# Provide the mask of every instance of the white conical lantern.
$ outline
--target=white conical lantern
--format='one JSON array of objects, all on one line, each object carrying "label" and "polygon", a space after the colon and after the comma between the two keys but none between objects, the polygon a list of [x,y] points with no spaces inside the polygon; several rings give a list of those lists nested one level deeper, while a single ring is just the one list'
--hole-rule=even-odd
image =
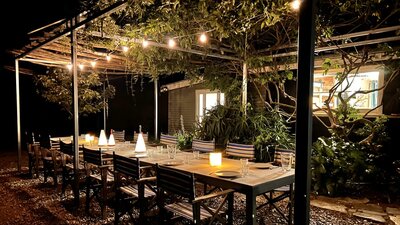
[{"label": "white conical lantern", "polygon": [[106,146],[107,144],[107,139],[105,133],[105,131],[103,130],[101,130],[98,142],[99,147],[100,146]]},{"label": "white conical lantern", "polygon": [[111,132],[108,142],[109,147],[110,146],[114,146],[115,145],[115,141],[114,136]]},{"label": "white conical lantern", "polygon": [[138,153],[145,153],[146,151],[146,147],[142,133],[140,132],[138,135],[138,137],[135,148],[135,152]]}]

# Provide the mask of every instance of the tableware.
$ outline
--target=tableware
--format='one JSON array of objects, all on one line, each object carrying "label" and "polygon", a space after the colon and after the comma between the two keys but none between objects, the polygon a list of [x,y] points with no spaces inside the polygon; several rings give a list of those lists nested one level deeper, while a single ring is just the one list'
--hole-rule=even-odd
[{"label": "tableware", "polygon": [[163,163],[162,165],[167,166],[176,166],[181,165],[184,163],[182,161],[174,160],[172,161],[168,161]]},{"label": "tableware", "polygon": [[282,170],[287,171],[291,169],[292,165],[292,153],[281,153],[281,162]]},{"label": "tableware", "polygon": [[193,150],[193,159],[199,159],[200,157],[200,152],[197,150]]},{"label": "tableware", "polygon": [[176,154],[177,150],[176,146],[170,145],[168,146],[167,147],[168,155],[169,159],[175,159]]},{"label": "tableware", "polygon": [[251,166],[258,169],[268,169],[272,168],[272,164],[270,163],[256,163]]},{"label": "tableware", "polygon": [[248,175],[249,171],[249,163],[247,158],[241,158],[240,160],[241,168],[241,172],[242,176],[244,176]]},{"label": "tableware", "polygon": [[217,176],[225,178],[230,178],[239,177],[241,174],[240,173],[236,171],[224,170],[218,170],[220,171],[216,171],[214,174]]}]

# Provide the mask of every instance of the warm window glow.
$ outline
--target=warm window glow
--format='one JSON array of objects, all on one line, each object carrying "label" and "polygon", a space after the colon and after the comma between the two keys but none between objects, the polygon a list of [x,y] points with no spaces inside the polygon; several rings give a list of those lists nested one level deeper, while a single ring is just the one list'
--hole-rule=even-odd
[{"label": "warm window glow", "polygon": [[214,106],[219,105],[224,105],[225,103],[225,98],[224,93],[222,93],[218,91],[212,91],[204,89],[205,90],[196,90],[196,115],[199,122],[201,122],[203,117],[206,112],[207,111],[213,108]]},{"label": "warm window glow", "polygon": [[[367,91],[377,89],[379,86],[379,77],[380,73],[377,71],[373,72],[359,73],[356,75],[349,75],[348,82],[344,81],[337,91],[343,91],[342,96],[345,99],[349,97],[357,91]],[[334,75],[329,75],[315,74],[314,78],[313,91],[313,108],[325,108],[325,102],[329,96],[329,91],[332,87],[337,81]],[[349,104],[354,107],[358,109],[370,109],[374,108],[379,105],[378,91],[367,94],[356,94],[349,100]],[[337,108],[340,102],[336,95],[335,95],[329,103],[330,108]],[[350,85],[347,89],[346,86],[349,84]]]}]

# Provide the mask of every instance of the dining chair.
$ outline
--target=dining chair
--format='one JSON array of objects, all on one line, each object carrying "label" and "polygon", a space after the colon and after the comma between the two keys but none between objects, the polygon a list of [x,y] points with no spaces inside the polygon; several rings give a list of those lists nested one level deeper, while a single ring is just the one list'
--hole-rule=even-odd
[{"label": "dining chair", "polygon": [[47,140],[47,138],[42,139],[40,144],[41,158],[43,166],[43,171],[44,181],[46,184],[48,177],[52,177],[54,186],[57,187],[58,185],[58,177],[62,175],[62,161],[59,149],[59,141],[55,141],[50,139],[49,135]]},{"label": "dining chair", "polygon": [[113,130],[112,128],[112,133],[114,136],[114,140],[117,142],[125,142],[125,130]]},{"label": "dining chair", "polygon": [[83,190],[85,183],[85,169],[83,163],[78,163],[78,168],[75,170],[73,163],[74,163],[75,152],[73,143],[66,143],[60,140],[60,151],[62,155],[62,179],[61,198],[64,199],[66,190],[69,185],[72,190],[74,197],[74,205],[77,206],[79,205],[80,190]]},{"label": "dining chair", "polygon": [[227,146],[225,151],[225,155],[228,157],[237,158],[247,158],[250,160],[254,160],[255,158],[255,150],[254,145],[250,144],[245,144],[229,142],[228,141]]},{"label": "dining chair", "polygon": [[28,154],[28,161],[29,175],[32,179],[36,173],[36,177],[39,177],[39,166],[40,168],[39,162],[41,162],[40,158],[40,154],[37,154],[35,150],[36,149],[40,148],[40,142],[36,141],[35,140],[35,136],[33,132],[32,133],[28,133],[27,131],[25,132],[26,146]]},{"label": "dining chair", "polygon": [[101,148],[96,150],[87,149],[84,145],[81,149],[83,153],[84,162],[84,166],[86,171],[86,208],[85,206],[86,213],[90,213],[89,212],[90,203],[95,197],[100,205],[102,218],[105,219],[106,217],[106,206],[111,200],[110,196],[112,193],[112,187],[114,180],[114,176],[111,170],[110,160],[103,159],[103,154]]},{"label": "dining chair", "polygon": [[[294,184],[289,184],[291,185],[286,185],[275,189],[269,192],[261,194],[266,200],[266,202],[256,207],[259,209],[267,205],[274,208],[280,215],[280,216],[286,220],[288,224],[292,224],[293,216]],[[293,155],[291,164],[293,168],[295,162],[294,157],[296,151],[289,149],[276,148],[274,154],[274,159],[273,164],[277,166],[281,166],[282,162],[282,154],[289,153]],[[287,214],[275,203],[283,201],[287,198],[286,210],[287,208]]]},{"label": "dining chair", "polygon": [[205,153],[213,152],[215,149],[215,141],[214,139],[210,141],[203,140],[197,139],[193,139],[192,142],[192,149],[195,151],[197,151]]},{"label": "dining chair", "polygon": [[177,136],[166,134],[161,133],[160,136],[160,144],[163,145],[167,146],[170,145],[176,146],[178,141]]},{"label": "dining chair", "polygon": [[143,220],[145,212],[151,209],[155,206],[156,188],[155,184],[156,178],[155,176],[144,177],[142,172],[146,169],[151,169],[151,167],[140,166],[139,158],[129,158],[118,155],[113,152],[113,159],[115,183],[114,187],[115,189],[115,205],[114,210],[115,220],[115,224],[118,224],[121,216],[127,212],[130,216],[132,222],[135,222],[135,218],[133,215],[133,208],[139,208],[139,224],[143,224]]},{"label": "dining chair", "polygon": [[[217,221],[223,224],[233,224],[233,211],[234,189],[229,189],[206,195],[196,196],[196,188],[194,174],[176,170],[176,169],[164,166],[156,165],[156,166],[157,188],[157,203],[160,210],[159,217],[159,223],[164,224],[178,218],[185,218],[189,220],[194,224],[200,224],[206,221],[209,225]],[[218,206],[214,208],[207,205],[205,201],[213,199],[213,204]],[[167,217],[167,212],[171,213],[171,218]]]}]

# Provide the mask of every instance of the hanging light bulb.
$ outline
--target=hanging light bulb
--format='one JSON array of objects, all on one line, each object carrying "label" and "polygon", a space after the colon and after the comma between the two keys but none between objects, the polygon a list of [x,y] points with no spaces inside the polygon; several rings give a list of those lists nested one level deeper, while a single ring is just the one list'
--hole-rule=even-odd
[{"label": "hanging light bulb", "polygon": [[91,65],[93,69],[96,65],[96,61],[92,61],[91,64]]},{"label": "hanging light bulb", "polygon": [[300,0],[294,0],[291,4],[292,9],[297,11],[298,9],[299,11],[300,6],[300,2],[301,4]]},{"label": "hanging light bulb", "polygon": [[202,33],[199,38],[199,41],[202,43],[206,43],[207,41],[207,37],[205,33]]},{"label": "hanging light bulb", "polygon": [[148,47],[149,43],[147,40],[143,39],[142,44],[143,49],[144,48]]},{"label": "hanging light bulb", "polygon": [[122,48],[123,52],[126,52],[124,53],[128,52],[129,48],[130,47],[124,46]]},{"label": "hanging light bulb", "polygon": [[170,48],[174,48],[176,45],[176,44],[175,40],[171,38],[170,40],[169,38],[168,45]]},{"label": "hanging light bulb", "polygon": [[72,70],[72,64],[67,64],[66,66],[68,70]]},{"label": "hanging light bulb", "polygon": [[84,65],[83,64],[79,64],[80,71],[81,70],[85,69],[84,68]]},{"label": "hanging light bulb", "polygon": [[106,55],[106,60],[109,62],[111,60],[111,56],[110,55]]}]

